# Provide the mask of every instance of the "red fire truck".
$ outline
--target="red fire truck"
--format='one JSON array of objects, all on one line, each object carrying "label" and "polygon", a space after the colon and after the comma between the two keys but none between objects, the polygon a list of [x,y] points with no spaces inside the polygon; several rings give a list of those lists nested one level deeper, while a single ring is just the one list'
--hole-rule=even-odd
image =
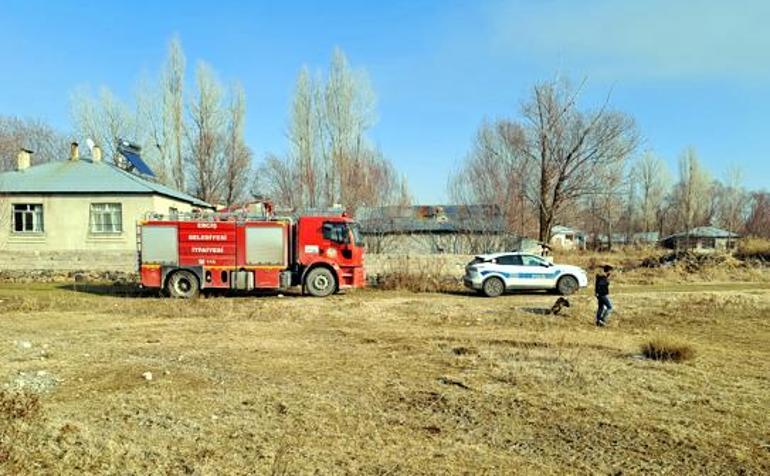
[{"label": "red fire truck", "polygon": [[209,288],[246,290],[259,289],[284,289],[301,284],[304,293],[314,296],[327,296],[341,289],[362,287],[366,284],[363,264],[364,254],[357,223],[346,215],[329,213],[295,218],[286,218],[232,214],[215,214],[168,217],[148,216],[138,227],[138,261],[142,287],[164,289],[171,296],[181,298],[195,297],[201,290]]}]

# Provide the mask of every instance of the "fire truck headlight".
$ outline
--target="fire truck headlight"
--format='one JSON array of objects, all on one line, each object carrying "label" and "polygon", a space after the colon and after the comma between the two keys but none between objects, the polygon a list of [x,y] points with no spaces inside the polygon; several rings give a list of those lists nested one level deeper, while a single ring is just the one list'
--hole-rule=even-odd
[{"label": "fire truck headlight", "polygon": [[326,254],[328,258],[332,259],[336,258],[337,254],[337,250],[333,248],[329,248],[326,252]]}]

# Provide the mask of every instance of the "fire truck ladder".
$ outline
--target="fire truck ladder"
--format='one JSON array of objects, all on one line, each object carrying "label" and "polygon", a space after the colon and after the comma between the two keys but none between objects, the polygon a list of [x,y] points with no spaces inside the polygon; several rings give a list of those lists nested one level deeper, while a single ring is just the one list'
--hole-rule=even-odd
[{"label": "fire truck ladder", "polygon": [[147,212],[144,216],[144,221],[172,221],[217,222],[238,222],[261,221],[292,221],[292,218],[287,216],[278,216],[270,214],[225,213],[205,213],[205,214],[190,212],[180,212],[172,214],[166,214],[154,212]]}]

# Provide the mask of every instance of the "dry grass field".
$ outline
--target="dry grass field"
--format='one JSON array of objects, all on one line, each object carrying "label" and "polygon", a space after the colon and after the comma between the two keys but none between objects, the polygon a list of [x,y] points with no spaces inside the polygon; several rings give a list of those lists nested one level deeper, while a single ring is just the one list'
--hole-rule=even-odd
[{"label": "dry grass field", "polygon": [[[570,299],[573,305],[558,317],[545,312],[556,297],[544,294],[518,294],[490,300],[467,294],[413,294],[405,292],[365,290],[322,299],[296,297],[210,297],[188,302],[154,298],[106,286],[0,285],[0,434],[0,472],[7,474],[576,474],[646,474],[651,473],[770,474],[770,286],[766,283],[686,284],[627,285],[614,288],[615,313],[608,328],[593,327],[594,300],[588,290]],[[643,349],[679,351],[680,360],[654,361]]]}]

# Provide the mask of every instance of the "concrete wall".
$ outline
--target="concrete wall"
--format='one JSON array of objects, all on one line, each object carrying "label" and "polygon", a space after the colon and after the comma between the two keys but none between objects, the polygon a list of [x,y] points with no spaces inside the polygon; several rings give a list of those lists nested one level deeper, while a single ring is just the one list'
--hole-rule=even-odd
[{"label": "concrete wall", "polygon": [[[0,198],[0,269],[44,269],[77,270],[82,269],[131,270],[135,267],[136,237],[136,223],[149,211],[168,213],[170,207],[175,207],[181,212],[191,211],[191,204],[156,195],[106,195],[102,194],[80,195],[11,195]],[[90,207],[91,203],[122,203],[122,233],[108,234],[95,234],[90,231]],[[40,233],[13,233],[11,216],[12,204],[37,203],[43,205],[44,232]]]}]

